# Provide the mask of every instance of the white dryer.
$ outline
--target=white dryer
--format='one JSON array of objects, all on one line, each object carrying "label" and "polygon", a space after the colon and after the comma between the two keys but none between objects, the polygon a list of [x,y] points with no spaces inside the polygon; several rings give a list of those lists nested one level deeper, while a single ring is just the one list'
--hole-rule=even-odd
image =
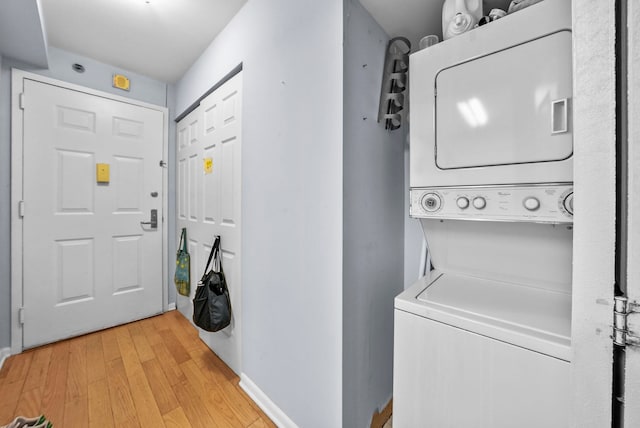
[{"label": "white dryer", "polygon": [[563,428],[568,426],[570,393],[569,376],[571,353],[571,278],[573,205],[571,107],[572,90],[570,1],[548,0],[410,56],[411,95],[410,214],[420,219],[429,248],[433,269],[395,299],[394,390],[394,428],[430,427],[439,428]]}]

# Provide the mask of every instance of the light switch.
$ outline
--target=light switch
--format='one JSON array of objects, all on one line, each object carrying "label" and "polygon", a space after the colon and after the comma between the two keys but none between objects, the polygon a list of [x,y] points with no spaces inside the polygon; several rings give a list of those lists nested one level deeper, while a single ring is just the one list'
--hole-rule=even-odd
[{"label": "light switch", "polygon": [[96,166],[96,179],[97,183],[109,183],[110,179],[110,165],[105,163],[97,163]]}]

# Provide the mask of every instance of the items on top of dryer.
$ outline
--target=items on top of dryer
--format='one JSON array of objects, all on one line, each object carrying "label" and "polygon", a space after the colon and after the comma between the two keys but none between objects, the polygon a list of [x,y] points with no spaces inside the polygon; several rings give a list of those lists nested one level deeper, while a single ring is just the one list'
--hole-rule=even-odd
[{"label": "items on top of dryer", "polygon": [[419,50],[421,50],[427,48],[436,44],[439,43],[439,37],[436,35],[428,35],[420,39],[419,44]]},{"label": "items on top of dryer", "polygon": [[482,1],[478,0],[446,0],[443,6],[442,16],[443,34],[443,39],[445,40],[496,20],[506,16],[507,12],[498,8],[491,9],[488,15],[483,15]]},{"label": "items on top of dryer", "polygon": [[510,4],[508,9],[508,13],[510,14],[518,11],[535,4],[540,2],[543,0],[513,0]]},{"label": "items on top of dryer", "polygon": [[506,16],[507,13],[503,10],[498,8],[491,9],[488,16],[492,21],[503,17]]},{"label": "items on top of dryer", "polygon": [[501,18],[505,16],[507,14],[504,10],[495,8],[490,11],[488,16],[483,16],[475,27],[484,25]]},{"label": "items on top of dryer", "polygon": [[443,6],[442,13],[442,17],[443,39],[446,40],[457,35],[462,34],[474,28],[483,15],[482,0],[446,0]]}]

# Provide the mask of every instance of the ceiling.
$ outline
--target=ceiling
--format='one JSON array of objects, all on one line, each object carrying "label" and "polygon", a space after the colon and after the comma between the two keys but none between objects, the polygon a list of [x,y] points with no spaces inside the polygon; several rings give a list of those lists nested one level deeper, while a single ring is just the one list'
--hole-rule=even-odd
[{"label": "ceiling", "polygon": [[48,67],[48,57],[46,36],[42,29],[43,20],[39,9],[37,0],[2,0],[0,19],[0,55],[14,59],[43,68]]},{"label": "ceiling", "polygon": [[246,2],[245,0],[40,0],[43,13],[48,41],[50,45],[169,83],[177,81],[188,69],[217,35]]},{"label": "ceiling", "polygon": [[[31,0],[40,3],[48,40],[50,45],[166,82],[173,83],[181,77],[240,9],[248,0]],[[359,0],[390,37],[406,36],[416,49],[419,39],[429,34],[436,34],[442,39],[441,16],[444,0],[404,0],[397,2],[386,0]],[[483,0],[485,15],[491,9],[497,7],[507,10],[510,0]],[[4,0],[6,2],[21,3],[25,0]],[[2,49],[1,41],[7,37],[0,37],[0,53]]]},{"label": "ceiling", "polygon": [[[365,7],[390,37],[401,36],[407,37],[412,42],[412,50],[416,50],[420,39],[426,35],[435,34],[442,40],[442,6],[446,0],[404,0],[400,1],[378,0],[360,0],[361,4]],[[506,11],[511,0],[483,0],[483,10],[486,15],[492,8],[500,8]]]}]

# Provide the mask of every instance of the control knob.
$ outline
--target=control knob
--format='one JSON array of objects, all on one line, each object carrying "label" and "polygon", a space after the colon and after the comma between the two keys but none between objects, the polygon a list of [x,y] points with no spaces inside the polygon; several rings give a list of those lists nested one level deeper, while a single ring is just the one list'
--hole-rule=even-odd
[{"label": "control knob", "polygon": [[484,197],[477,197],[473,199],[473,206],[477,209],[484,209],[486,206],[486,201]]},{"label": "control knob", "polygon": [[469,199],[466,197],[458,197],[456,201],[457,206],[461,209],[465,209],[469,207]]},{"label": "control knob", "polygon": [[574,211],[573,206],[573,192],[571,192],[564,198],[563,203],[564,208],[569,214],[573,215]]},{"label": "control knob", "polygon": [[540,208],[540,203],[538,199],[534,197],[528,197],[524,199],[523,204],[526,209],[530,211],[535,211]]},{"label": "control knob", "polygon": [[434,212],[439,210],[441,206],[441,199],[439,195],[435,193],[426,193],[422,198],[421,203],[424,209],[428,212]]}]

